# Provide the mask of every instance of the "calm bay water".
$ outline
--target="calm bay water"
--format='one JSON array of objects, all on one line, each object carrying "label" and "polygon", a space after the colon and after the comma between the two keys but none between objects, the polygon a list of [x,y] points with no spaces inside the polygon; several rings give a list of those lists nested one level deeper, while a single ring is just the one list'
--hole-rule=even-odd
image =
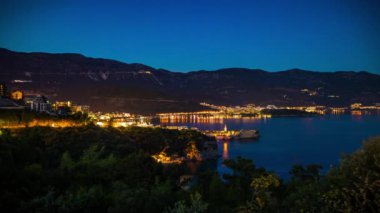
[{"label": "calm bay water", "polygon": [[221,156],[218,161],[218,169],[222,174],[229,171],[222,163],[223,159],[234,158],[241,156],[245,158],[252,159],[257,166],[262,167],[275,172],[283,178],[287,179],[289,176],[288,172],[294,164],[300,164],[305,165],[314,163],[322,165],[324,173],[332,165],[338,164],[340,158],[343,153],[351,153],[360,148],[363,141],[369,137],[380,135],[380,115],[363,115],[359,116],[351,115],[326,115],[318,117],[287,117],[263,119],[253,119],[249,118],[239,119],[225,119],[213,121],[208,123],[204,122],[198,123],[182,122],[172,123],[169,125],[184,125],[198,128],[201,130],[222,130],[225,124],[230,130],[251,129],[257,129],[261,132],[261,137],[258,141],[251,140],[223,142],[218,143],[219,152]]}]

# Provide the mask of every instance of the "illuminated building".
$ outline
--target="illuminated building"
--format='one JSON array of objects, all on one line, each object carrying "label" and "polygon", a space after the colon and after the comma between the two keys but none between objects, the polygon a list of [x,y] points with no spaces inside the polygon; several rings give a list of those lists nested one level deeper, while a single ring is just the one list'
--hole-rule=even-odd
[{"label": "illuminated building", "polygon": [[32,83],[32,80],[17,79],[16,80],[12,80],[12,83]]},{"label": "illuminated building", "polygon": [[5,84],[4,83],[0,83],[0,97],[5,97],[7,94],[7,88]]},{"label": "illuminated building", "polygon": [[164,150],[159,153],[155,155],[152,155],[152,158],[157,161],[156,162],[164,164],[178,164],[183,162],[184,160],[184,158],[182,157],[176,156],[178,155],[168,156],[168,155],[165,150]]},{"label": "illuminated building", "polygon": [[71,110],[72,104],[72,102],[70,101],[57,101],[52,104],[52,108],[58,115],[62,115],[65,116],[71,113],[72,109]]},{"label": "illuminated building", "polygon": [[72,102],[70,101],[56,101],[52,106],[54,110],[58,110],[60,108],[66,108],[64,107],[70,108],[72,106]]},{"label": "illuminated building", "polygon": [[50,112],[51,110],[51,105],[49,101],[48,101],[46,97],[38,95],[39,96],[29,96],[24,98],[24,101],[30,109],[30,110],[40,112]]},{"label": "illuminated building", "polygon": [[318,93],[315,91],[310,91],[309,94],[309,96],[316,96]]},{"label": "illuminated building", "polygon": [[22,91],[16,90],[18,91],[13,91],[10,96],[12,98],[10,99],[17,100],[22,100],[23,99],[23,95]]},{"label": "illuminated building", "polygon": [[278,108],[274,105],[267,105],[266,109],[276,109]]},{"label": "illuminated building", "polygon": [[65,115],[67,114],[80,112],[85,113],[89,113],[90,111],[90,107],[87,105],[76,105],[71,101],[57,101],[52,104],[52,109],[61,115]]},{"label": "illuminated building", "polygon": [[75,105],[71,107],[71,111],[73,112],[77,112],[88,113],[91,111],[89,109],[91,108],[87,105]]},{"label": "illuminated building", "polygon": [[363,106],[362,105],[361,103],[353,103],[355,104],[351,104],[350,108],[351,106],[351,109],[359,109]]}]

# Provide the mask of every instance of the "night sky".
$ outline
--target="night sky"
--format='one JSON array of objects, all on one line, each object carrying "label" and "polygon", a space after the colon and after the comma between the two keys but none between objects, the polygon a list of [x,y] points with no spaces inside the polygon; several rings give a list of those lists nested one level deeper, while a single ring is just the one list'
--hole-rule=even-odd
[{"label": "night sky", "polygon": [[159,68],[163,68],[175,71],[210,70],[229,67],[261,68],[270,71],[276,71],[294,68],[323,71],[351,70],[356,71],[364,70],[380,74],[380,0],[253,0],[249,1],[229,0],[208,1],[204,0],[163,0],[107,1],[96,3],[100,1],[0,0],[0,46],[15,51],[60,53],[65,52],[81,53],[87,56],[115,59],[129,63],[136,62]]}]

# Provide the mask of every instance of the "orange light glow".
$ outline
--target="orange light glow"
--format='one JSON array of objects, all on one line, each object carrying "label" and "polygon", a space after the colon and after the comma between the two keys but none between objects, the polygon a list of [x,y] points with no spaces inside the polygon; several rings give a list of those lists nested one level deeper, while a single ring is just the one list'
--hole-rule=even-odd
[{"label": "orange light glow", "polygon": [[229,151],[228,150],[229,146],[228,142],[224,142],[223,145],[223,156],[222,154],[223,160],[225,160],[229,159]]}]

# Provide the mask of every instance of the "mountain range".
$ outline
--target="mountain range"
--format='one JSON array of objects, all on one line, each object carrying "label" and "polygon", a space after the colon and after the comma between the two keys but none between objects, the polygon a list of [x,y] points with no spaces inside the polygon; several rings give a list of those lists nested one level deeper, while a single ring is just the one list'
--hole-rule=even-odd
[{"label": "mountain range", "polygon": [[326,72],[309,71],[297,69],[275,72],[268,72],[260,69],[230,68],[209,71],[173,72],[162,69],[156,69],[147,65],[134,63],[130,64],[112,60],[87,57],[80,54],[22,53],[0,48],[0,82],[4,82],[12,90],[20,89],[28,93],[42,94],[53,100],[71,100],[78,104],[90,105],[92,111],[122,111],[143,114],[151,114],[160,112],[191,111],[205,109],[198,103],[203,102],[220,105],[242,105],[246,104],[267,105],[312,105],[345,106],[358,102],[365,104],[380,103],[380,75],[363,71],[359,72],[348,71]]}]

